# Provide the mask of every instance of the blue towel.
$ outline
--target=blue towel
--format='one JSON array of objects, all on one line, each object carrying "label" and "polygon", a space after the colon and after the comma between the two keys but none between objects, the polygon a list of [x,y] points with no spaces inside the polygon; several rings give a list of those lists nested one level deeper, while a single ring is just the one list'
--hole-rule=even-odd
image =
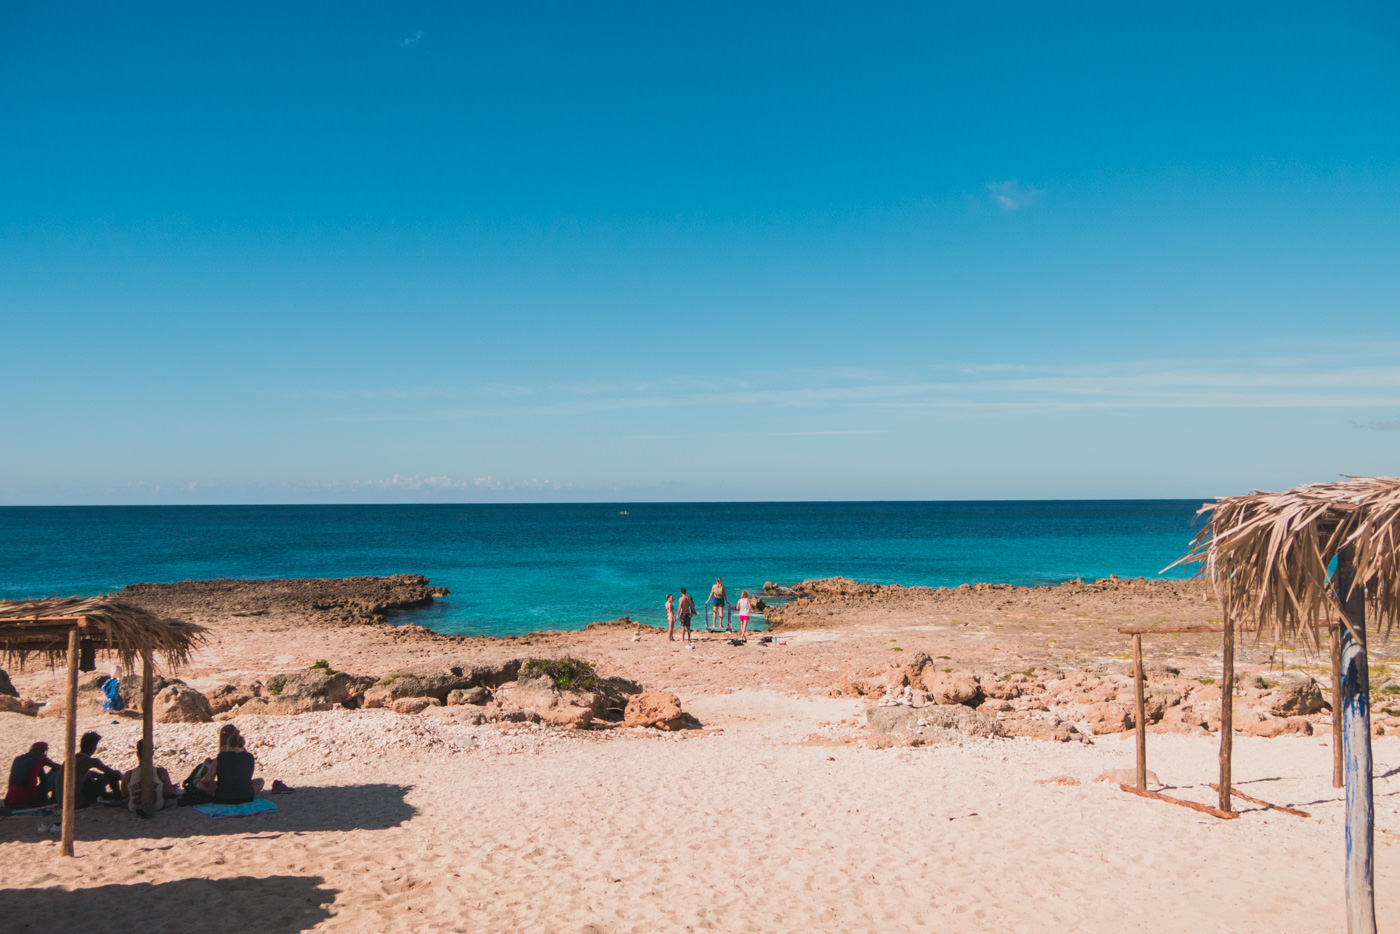
[{"label": "blue towel", "polygon": [[263,812],[277,812],[277,805],[269,800],[259,797],[250,802],[239,804],[207,804],[195,805],[193,809],[216,819],[246,816]]}]

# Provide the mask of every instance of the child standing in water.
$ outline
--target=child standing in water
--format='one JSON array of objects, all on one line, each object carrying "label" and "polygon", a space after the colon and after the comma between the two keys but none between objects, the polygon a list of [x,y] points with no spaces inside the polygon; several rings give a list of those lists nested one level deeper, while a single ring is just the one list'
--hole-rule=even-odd
[{"label": "child standing in water", "polygon": [[741,593],[737,606],[741,627],[739,637],[742,640],[746,641],[747,637],[747,629],[750,618],[750,610],[751,606],[749,594],[746,590]]},{"label": "child standing in water", "polygon": [[675,615],[674,594],[666,594],[665,606],[668,629],[668,641],[674,641],[674,627],[676,619]]}]

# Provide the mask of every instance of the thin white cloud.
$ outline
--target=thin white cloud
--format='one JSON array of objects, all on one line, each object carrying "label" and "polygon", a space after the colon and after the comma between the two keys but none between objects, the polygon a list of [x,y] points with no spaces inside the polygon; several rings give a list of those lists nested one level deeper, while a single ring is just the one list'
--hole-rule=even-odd
[{"label": "thin white cloud", "polygon": [[1027,206],[1036,202],[1042,194],[1042,190],[1028,185],[1022,185],[1018,180],[1011,180],[988,182],[987,187],[989,196],[993,203],[1007,211],[1015,211]]},{"label": "thin white cloud", "polygon": [[412,35],[401,39],[399,43],[402,47],[410,47],[421,41],[424,37],[424,31],[420,29],[415,31]]},{"label": "thin white cloud", "polygon": [[[835,368],[773,371],[759,377],[699,380],[686,378],[648,382],[546,386],[534,391],[501,386],[462,392],[465,406],[433,409],[405,405],[396,410],[330,415],[333,421],[447,421],[468,419],[581,417],[610,412],[709,408],[830,409],[916,408],[997,412],[1233,408],[1386,408],[1400,406],[1400,362],[1395,351],[1352,355],[1272,357],[1266,359],[1210,358],[1124,361],[1107,363],[1035,365],[988,362],[937,367],[923,373],[873,381],[871,372]],[[1377,430],[1386,430],[1390,423],[1376,422]]]}]

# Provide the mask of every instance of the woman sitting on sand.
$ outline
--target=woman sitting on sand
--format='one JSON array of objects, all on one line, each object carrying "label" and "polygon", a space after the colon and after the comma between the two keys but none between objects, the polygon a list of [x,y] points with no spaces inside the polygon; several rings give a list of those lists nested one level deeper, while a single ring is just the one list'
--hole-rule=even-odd
[{"label": "woman sitting on sand", "polygon": [[200,803],[239,804],[253,801],[263,788],[265,780],[252,778],[255,767],[254,757],[247,751],[244,739],[234,724],[224,724],[219,733],[219,751],[215,759],[204,762],[204,774],[196,780],[192,789],[188,789],[180,803]]}]

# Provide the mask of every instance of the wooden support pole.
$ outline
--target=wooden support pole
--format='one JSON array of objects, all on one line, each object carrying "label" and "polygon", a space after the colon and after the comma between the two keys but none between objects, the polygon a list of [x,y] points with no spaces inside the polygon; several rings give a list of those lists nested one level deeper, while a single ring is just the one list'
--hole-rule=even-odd
[{"label": "wooden support pole", "polygon": [[1345,786],[1346,878],[1348,934],[1375,934],[1373,857],[1374,849],[1374,826],[1369,696],[1369,676],[1366,645],[1365,598],[1363,587],[1353,587],[1355,575],[1355,547],[1348,546],[1339,551],[1333,581],[1336,599],[1343,612],[1342,624],[1339,628]]},{"label": "wooden support pole", "polygon": [[65,751],[62,798],[61,855],[68,857],[74,856],[74,844],[77,771],[77,697],[79,654],[79,629],[74,625],[68,632],[68,675],[66,696]]},{"label": "wooden support pole", "polygon": [[1171,797],[1157,792],[1140,790],[1130,785],[1120,784],[1120,790],[1147,798],[1173,804],[1211,815],[1221,819],[1236,819],[1240,817],[1238,813],[1215,808],[1194,802]]},{"label": "wooden support pole", "polygon": [[1226,616],[1223,629],[1223,660],[1221,684],[1220,719],[1219,785],[1219,809],[1224,812],[1231,812],[1231,773],[1233,730],[1234,645],[1235,630],[1233,621]]},{"label": "wooden support pole", "polygon": [[1145,703],[1145,676],[1142,659],[1142,635],[1136,632],[1132,638],[1133,645],[1135,692],[1136,760],[1136,784],[1138,789],[1145,791],[1147,784]]},{"label": "wooden support pole", "polygon": [[[1305,818],[1311,817],[1308,812],[1286,806],[1274,804],[1245,793],[1236,788],[1232,790],[1232,795],[1241,799],[1261,806],[1267,809],[1275,810],[1292,815]],[[1218,791],[1218,785],[1212,783],[1210,787]]]},{"label": "wooden support pole", "polygon": [[1333,788],[1342,788],[1344,784],[1343,757],[1343,716],[1341,696],[1341,660],[1339,627],[1334,626],[1329,631],[1332,683],[1331,712],[1333,747]]},{"label": "wooden support pole", "polygon": [[153,743],[153,685],[154,679],[152,650],[148,648],[142,651],[143,672],[142,689],[142,735],[143,741],[139,764],[140,799],[144,806],[153,810],[156,802],[154,783],[155,777],[153,763],[154,748]]}]

